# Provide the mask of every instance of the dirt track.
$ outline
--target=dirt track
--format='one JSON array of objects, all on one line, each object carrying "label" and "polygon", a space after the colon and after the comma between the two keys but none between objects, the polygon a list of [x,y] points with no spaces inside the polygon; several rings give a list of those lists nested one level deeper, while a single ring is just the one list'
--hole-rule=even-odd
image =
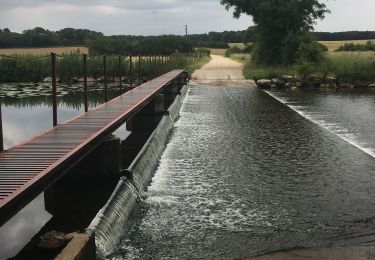
[{"label": "dirt track", "polygon": [[251,87],[255,86],[255,82],[252,80],[246,80],[244,77],[242,72],[243,68],[243,64],[237,62],[225,57],[217,55],[211,55],[212,59],[209,63],[205,65],[200,69],[196,70],[192,75],[193,81],[198,84],[211,85],[234,85],[247,86]]}]

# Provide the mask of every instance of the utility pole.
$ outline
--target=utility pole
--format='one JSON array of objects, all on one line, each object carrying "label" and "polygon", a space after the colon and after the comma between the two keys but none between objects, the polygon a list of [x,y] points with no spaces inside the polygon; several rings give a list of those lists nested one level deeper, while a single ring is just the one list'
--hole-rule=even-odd
[{"label": "utility pole", "polygon": [[184,25],[185,27],[185,36],[188,36],[188,25]]}]

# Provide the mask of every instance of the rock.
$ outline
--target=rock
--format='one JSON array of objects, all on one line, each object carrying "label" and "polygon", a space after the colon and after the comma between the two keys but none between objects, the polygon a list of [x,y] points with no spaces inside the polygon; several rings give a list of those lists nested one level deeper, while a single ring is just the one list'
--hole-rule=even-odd
[{"label": "rock", "polygon": [[294,81],[294,77],[289,75],[283,75],[279,78],[286,82],[290,82]]},{"label": "rock", "polygon": [[337,80],[336,77],[326,77],[326,81],[330,83],[336,83]]},{"label": "rock", "polygon": [[325,84],[321,84],[320,87],[323,89],[332,89],[336,88],[336,84],[332,83],[323,83]]},{"label": "rock", "polygon": [[349,84],[351,83],[346,83],[342,82],[344,83],[339,83],[338,86],[340,88],[345,88],[345,89],[349,88],[353,88],[353,85]]},{"label": "rock", "polygon": [[373,84],[370,84],[366,87],[371,88],[375,88],[375,83],[371,83]]},{"label": "rock", "polygon": [[286,88],[293,88],[297,87],[295,83],[289,82],[288,81],[285,85]]},{"label": "rock", "polygon": [[301,83],[303,82],[296,82],[296,87],[301,88],[303,84]]},{"label": "rock", "polygon": [[269,86],[272,88],[278,88],[278,85],[277,84],[273,84],[273,83]]},{"label": "rock", "polygon": [[358,80],[354,83],[354,87],[357,88],[364,88],[368,87],[369,83],[369,82]]},{"label": "rock", "polygon": [[310,75],[308,78],[309,81],[314,84],[318,84],[322,83],[322,82],[324,78],[322,76],[318,75]]},{"label": "rock", "polygon": [[278,85],[276,86],[278,87],[283,87],[285,85],[283,80],[276,78],[275,78],[271,80],[272,84]]},{"label": "rock", "polygon": [[324,77],[319,75],[312,75],[307,79],[310,79],[308,80],[316,86],[324,81]]},{"label": "rock", "polygon": [[259,80],[255,83],[259,86],[257,87],[263,88],[267,88],[271,87],[272,81],[267,79],[263,79]]},{"label": "rock", "polygon": [[66,245],[77,233],[78,232],[68,233],[70,234],[65,234],[61,232],[55,231],[51,231],[46,233],[40,238],[41,240],[38,247],[50,249],[56,248],[60,248]]}]

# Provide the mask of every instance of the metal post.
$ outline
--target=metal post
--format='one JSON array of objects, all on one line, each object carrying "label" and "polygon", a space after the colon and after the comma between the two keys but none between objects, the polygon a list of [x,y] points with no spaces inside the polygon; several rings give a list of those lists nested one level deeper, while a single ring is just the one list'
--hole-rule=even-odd
[{"label": "metal post", "polygon": [[160,63],[159,56],[155,56],[156,64],[156,76],[157,78],[160,74]]},{"label": "metal post", "polygon": [[129,58],[130,62],[130,67],[129,72],[130,76],[129,74],[130,80],[130,88],[132,88],[133,84],[132,74],[133,74],[132,58],[132,56],[131,54]]},{"label": "metal post", "polygon": [[51,63],[52,81],[52,96],[53,114],[53,126],[54,128],[57,124],[57,94],[56,75],[56,53],[51,52]]},{"label": "metal post", "polygon": [[141,57],[139,54],[138,59],[138,77],[139,85],[141,85]]},{"label": "metal post", "polygon": [[119,84],[120,94],[122,94],[122,58],[120,54],[118,58],[119,74]]},{"label": "metal post", "polygon": [[104,72],[103,70],[104,78],[104,96],[105,104],[108,100],[107,91],[107,70],[106,55],[103,55],[103,68]]},{"label": "metal post", "polygon": [[4,146],[3,135],[2,120],[1,102],[0,103],[0,152],[4,151]]},{"label": "metal post", "polygon": [[87,80],[87,54],[83,54],[83,65],[84,81],[84,106],[85,112],[88,112],[88,97]]},{"label": "metal post", "polygon": [[148,80],[151,80],[152,78],[152,72],[153,74],[152,69],[152,57],[150,54],[149,61],[149,71]]}]

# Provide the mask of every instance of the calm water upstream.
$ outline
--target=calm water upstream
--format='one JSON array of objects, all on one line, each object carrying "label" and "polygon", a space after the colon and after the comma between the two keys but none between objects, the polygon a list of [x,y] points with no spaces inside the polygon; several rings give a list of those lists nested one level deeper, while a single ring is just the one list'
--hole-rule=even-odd
[{"label": "calm water upstream", "polygon": [[[2,107],[3,126],[4,136],[4,145],[6,149],[10,148],[33,137],[38,134],[52,127],[52,110],[51,87],[47,82],[39,85],[30,84],[18,86],[4,84],[0,85],[0,103]],[[84,112],[83,99],[83,85],[58,86],[58,123],[62,123]],[[101,104],[104,103],[104,94],[101,85],[90,86],[88,95],[89,105],[89,110]],[[109,92],[109,98],[114,98],[119,91],[111,89]],[[109,87],[115,88],[113,85]]]},{"label": "calm water upstream", "polygon": [[368,93],[321,93],[316,91],[280,92],[267,93],[259,89],[193,86],[189,91],[178,121],[150,186],[144,197],[139,214],[134,219],[134,224],[127,235],[110,258],[115,259],[192,259],[235,258],[250,256],[288,248],[305,247],[375,244],[375,163],[374,153],[375,145],[375,95]]},{"label": "calm water upstream", "polygon": [[[51,128],[52,126],[52,104],[50,94],[51,92],[49,84],[39,85],[29,84],[25,86],[8,85],[2,84],[0,87],[0,103],[2,110],[4,138],[4,144],[6,149],[10,148],[33,137],[38,134]],[[4,225],[0,227],[0,259],[11,257],[18,253],[29,241],[52,217],[45,209],[43,193]],[[82,86],[76,85],[74,86],[59,86],[58,91],[59,97],[58,118],[58,122],[61,123],[84,112],[83,101]],[[104,96],[100,85],[95,88],[91,88],[89,94],[89,104],[90,110],[104,102]],[[129,134],[124,126],[114,133],[119,137],[124,139]],[[119,92],[111,90],[108,97],[112,98]]]}]

